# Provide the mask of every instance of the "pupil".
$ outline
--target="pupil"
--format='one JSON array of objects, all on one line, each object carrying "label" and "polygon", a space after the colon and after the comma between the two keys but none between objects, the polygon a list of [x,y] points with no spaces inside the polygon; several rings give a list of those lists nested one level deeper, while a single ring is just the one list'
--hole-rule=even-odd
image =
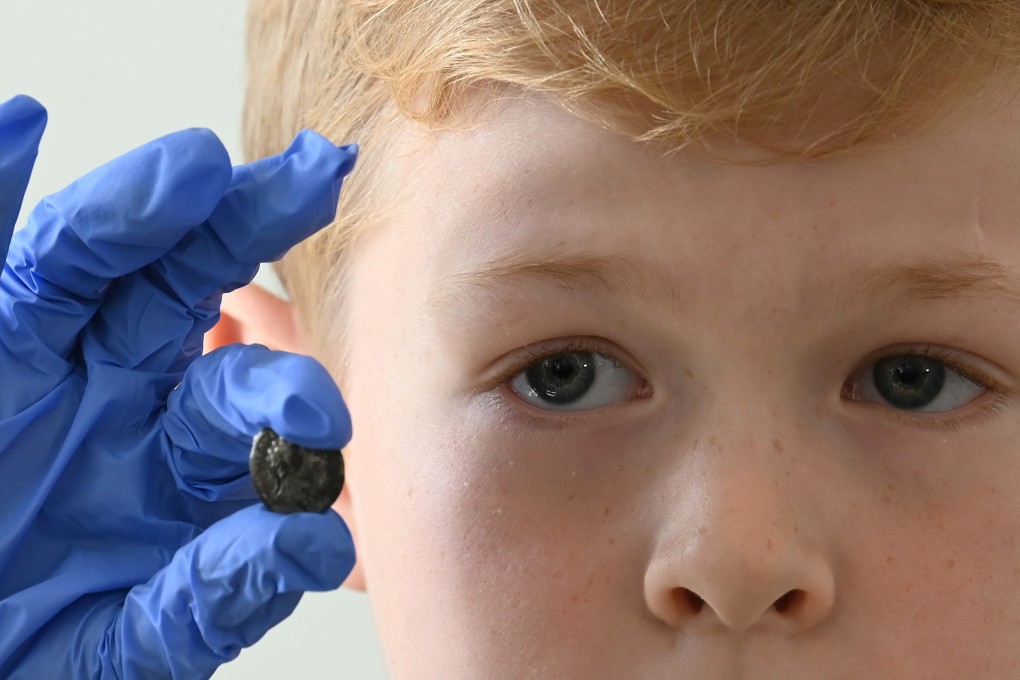
[{"label": "pupil", "polygon": [[903,409],[918,409],[930,404],[941,392],[945,382],[945,364],[921,356],[903,355],[885,358],[877,362],[873,370],[873,375],[878,392],[893,406]]},{"label": "pupil", "polygon": [[587,352],[569,352],[546,358],[534,364],[526,370],[526,376],[529,386],[540,396],[554,403],[565,403],[575,400],[584,395],[595,381],[595,362],[592,354]]},{"label": "pupil", "polygon": [[926,373],[921,367],[913,364],[900,364],[893,369],[896,383],[901,386],[906,387],[917,387],[919,383],[923,382],[923,379]]},{"label": "pupil", "polygon": [[559,358],[555,358],[546,360],[546,369],[557,385],[561,385],[567,382],[577,369],[576,362]]}]

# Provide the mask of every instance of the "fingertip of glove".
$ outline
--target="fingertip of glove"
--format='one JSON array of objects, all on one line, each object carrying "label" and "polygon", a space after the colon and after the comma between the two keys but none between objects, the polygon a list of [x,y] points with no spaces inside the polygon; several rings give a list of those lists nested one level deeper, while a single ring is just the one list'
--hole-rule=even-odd
[{"label": "fingertip of glove", "polygon": [[239,578],[250,584],[262,584],[257,590],[265,590],[270,596],[274,593],[329,590],[339,586],[353,567],[355,556],[352,536],[344,520],[331,508],[321,513],[275,513],[260,503],[241,510],[213,525],[193,544],[199,554],[197,567],[204,575],[206,584],[236,584]]},{"label": "fingertip of glove", "polygon": [[[144,224],[146,237],[162,242],[179,240],[182,231],[204,221],[218,204],[231,181],[232,169],[228,152],[222,142],[211,130],[203,128],[188,128],[160,137],[110,162],[76,182],[59,202],[73,206],[81,204],[86,212],[95,212],[99,204],[104,211],[114,211],[122,217],[107,229],[125,229],[124,225]],[[64,213],[72,213],[69,206]]]},{"label": "fingertip of glove", "polygon": [[235,571],[254,572],[264,575],[257,578],[244,577],[246,582],[263,584],[268,595],[287,592],[326,591],[338,588],[354,568],[355,554],[352,535],[343,519],[332,508],[320,513],[302,513],[278,514],[260,504],[247,508],[221,523],[222,527],[212,527],[218,532],[236,533],[240,542],[230,541],[230,556],[213,568],[228,582],[236,580]]},{"label": "fingertip of glove", "polygon": [[48,119],[48,114],[45,108],[35,99],[26,95],[18,95],[0,105],[0,144],[7,146],[12,143],[19,145],[30,145],[34,148],[38,146]]},{"label": "fingertip of glove", "polygon": [[239,432],[251,435],[263,427],[269,427],[291,442],[310,448],[333,449],[346,445],[351,436],[351,419],[339,388],[326,368],[315,358],[300,354],[271,350],[263,346],[232,345],[216,350],[194,364],[185,379],[189,387],[188,391],[176,393],[175,402],[186,395],[198,396],[196,417],[209,412],[221,413]]},{"label": "fingertip of glove", "polygon": [[326,164],[331,169],[334,181],[342,180],[355,167],[360,147],[356,144],[336,145],[319,133],[308,129],[304,129],[298,133],[289,147],[283,154],[283,158],[292,158],[298,156],[306,156],[310,158],[309,164],[315,166]]},{"label": "fingertip of glove", "polygon": [[48,116],[47,111],[43,105],[35,99],[27,95],[16,95],[0,105],[0,131],[6,132],[9,126],[14,126],[25,128],[36,126],[40,127],[44,126]]},{"label": "fingertip of glove", "polygon": [[337,147],[344,155],[339,169],[340,177],[346,176],[354,168],[360,152],[360,146],[356,143],[342,145]]},{"label": "fingertip of glove", "polygon": [[[233,171],[229,154],[221,139],[211,129],[197,127],[180,130],[165,136],[152,143],[163,151],[168,160],[174,162],[174,166],[188,170],[189,174],[202,175],[206,181],[211,181],[214,186],[210,187],[211,200],[218,201],[231,181]],[[179,163],[184,159],[187,163]]]},{"label": "fingertip of glove", "polygon": [[275,411],[268,414],[271,420],[268,425],[284,438],[302,446],[324,449],[344,447],[351,438],[351,423],[350,416],[339,389],[327,370],[314,358],[297,354],[283,354],[277,356],[276,372],[286,380],[280,383],[300,386],[300,390],[282,394]]},{"label": "fingertip of glove", "polygon": [[[306,583],[306,590],[332,590],[339,587],[348,576],[355,563],[355,551],[352,534],[340,515],[330,508],[320,513],[293,513],[283,516],[274,544],[279,554],[304,567],[313,577],[314,583]],[[264,512],[272,514],[268,509],[263,508]]]}]

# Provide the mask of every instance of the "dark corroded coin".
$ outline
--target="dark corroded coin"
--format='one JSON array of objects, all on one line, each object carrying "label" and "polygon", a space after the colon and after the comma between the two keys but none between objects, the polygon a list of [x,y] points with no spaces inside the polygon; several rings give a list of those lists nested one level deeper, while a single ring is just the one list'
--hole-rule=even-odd
[{"label": "dark corroded coin", "polygon": [[336,449],[316,449],[300,446],[284,439],[270,428],[265,428],[254,436],[249,465],[252,479],[256,492],[270,510],[280,513],[307,512],[323,512],[339,497],[344,481],[344,466],[341,451]]}]

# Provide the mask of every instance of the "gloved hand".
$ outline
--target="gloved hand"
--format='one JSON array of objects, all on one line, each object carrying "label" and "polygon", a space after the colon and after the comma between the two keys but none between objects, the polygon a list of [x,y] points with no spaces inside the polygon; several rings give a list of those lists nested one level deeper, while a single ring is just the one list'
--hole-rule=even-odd
[{"label": "gloved hand", "polygon": [[304,591],[336,589],[354,565],[352,536],[337,513],[276,515],[256,502],[246,467],[253,435],[266,425],[299,445],[338,449],[351,438],[349,416],[334,381],[314,359],[259,347],[232,346],[201,357],[202,336],[217,320],[221,294],[251,281],[259,262],[271,261],[334,219],[342,179],[354,165],[356,148],[335,146],[314,133],[302,132],[284,154],[232,169],[223,145],[207,130],[187,130],[156,140],[111,162],[43,201],[10,239],[46,119],[44,108],[25,96],[0,104],[0,249],[8,251],[0,289],[0,678],[204,678],[291,613]]}]

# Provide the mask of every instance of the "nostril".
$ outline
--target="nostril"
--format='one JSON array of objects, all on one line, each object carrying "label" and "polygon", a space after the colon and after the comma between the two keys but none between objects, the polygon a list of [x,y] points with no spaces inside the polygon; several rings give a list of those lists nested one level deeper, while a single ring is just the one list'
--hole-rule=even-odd
[{"label": "nostril", "polygon": [[686,588],[681,587],[673,589],[673,595],[676,601],[678,607],[685,611],[695,614],[699,613],[702,609],[705,603],[704,599],[692,591]]},{"label": "nostril", "polygon": [[805,591],[799,589],[795,589],[789,591],[775,601],[774,606],[777,612],[781,614],[786,612],[786,611],[799,605],[806,595]]}]

